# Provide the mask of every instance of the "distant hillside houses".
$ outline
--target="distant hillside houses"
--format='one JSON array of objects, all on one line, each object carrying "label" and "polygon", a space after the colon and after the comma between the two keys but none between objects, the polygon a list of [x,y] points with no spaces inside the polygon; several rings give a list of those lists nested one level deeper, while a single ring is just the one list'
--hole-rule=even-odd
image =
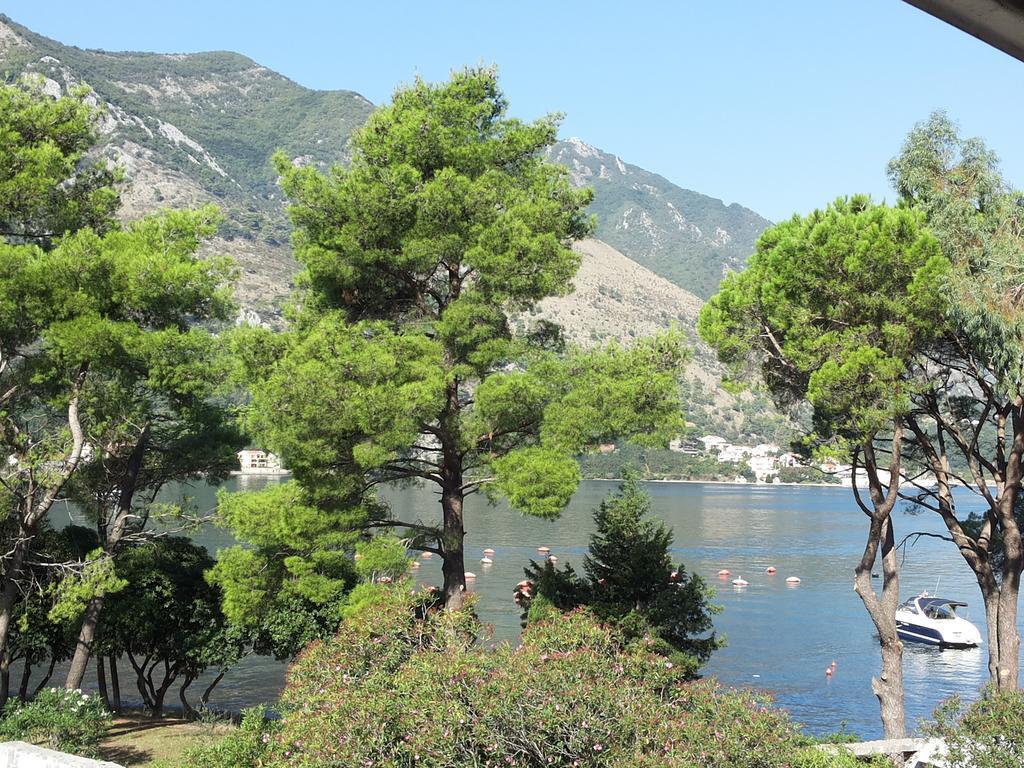
[{"label": "distant hillside houses", "polygon": [[[799,455],[789,452],[781,452],[780,446],[772,443],[764,443],[752,446],[730,444],[726,439],[716,435],[706,435],[697,439],[695,443],[703,446],[705,454],[717,456],[718,461],[725,463],[746,464],[760,483],[779,482],[778,475],[780,469],[809,466]],[[841,479],[849,479],[850,466],[827,462],[818,466],[823,472],[834,475]]]}]

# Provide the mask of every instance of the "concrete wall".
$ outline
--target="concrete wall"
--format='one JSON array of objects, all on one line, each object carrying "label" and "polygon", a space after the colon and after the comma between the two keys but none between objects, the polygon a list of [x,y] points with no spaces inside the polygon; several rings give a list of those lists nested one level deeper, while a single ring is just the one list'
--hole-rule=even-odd
[{"label": "concrete wall", "polygon": [[99,761],[51,750],[21,742],[0,742],[0,768],[124,768],[112,762]]}]

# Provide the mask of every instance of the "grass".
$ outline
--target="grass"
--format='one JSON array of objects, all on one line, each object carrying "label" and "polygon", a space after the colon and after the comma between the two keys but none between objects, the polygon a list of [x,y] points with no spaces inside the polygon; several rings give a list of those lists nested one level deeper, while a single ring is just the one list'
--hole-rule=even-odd
[{"label": "grass", "polygon": [[143,768],[154,765],[162,761],[174,761],[187,749],[207,745],[219,739],[234,726],[222,721],[213,723],[190,721],[176,716],[152,717],[137,713],[125,713],[116,716],[106,736],[100,743],[100,757],[129,768]]}]

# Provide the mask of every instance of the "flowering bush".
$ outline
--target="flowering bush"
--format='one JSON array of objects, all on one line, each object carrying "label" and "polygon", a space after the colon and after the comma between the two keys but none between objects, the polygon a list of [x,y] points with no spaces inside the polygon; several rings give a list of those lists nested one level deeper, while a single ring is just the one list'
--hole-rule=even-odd
[{"label": "flowering bush", "polygon": [[188,750],[179,762],[173,763],[174,768],[256,768],[267,749],[272,736],[280,727],[279,721],[267,720],[264,708],[256,707],[243,711],[240,725],[212,745]]},{"label": "flowering bush", "polygon": [[413,766],[450,767],[469,766],[692,767],[767,768],[789,766],[806,743],[784,715],[755,694],[725,690],[708,681],[690,682],[673,663],[639,641],[628,644],[584,609],[529,625],[520,647],[478,648],[471,643],[478,627],[470,614],[438,611],[420,598],[396,587],[348,619],[334,638],[311,646],[292,667],[282,701],[284,716],[281,732],[273,737],[263,765],[279,767],[345,766],[382,767]]},{"label": "flowering bush", "polygon": [[103,736],[110,722],[111,715],[104,707],[98,697],[76,690],[50,688],[41,691],[34,699],[26,703],[11,700],[0,714],[0,740],[22,740],[57,750],[87,756],[93,756],[99,741]]},{"label": "flowering bush", "polygon": [[935,712],[936,724],[930,729],[931,734],[945,739],[949,752],[946,760],[950,768],[1020,768],[1024,763],[1024,690],[1012,690],[998,693],[990,691],[980,700],[965,709],[959,697],[953,697]]}]

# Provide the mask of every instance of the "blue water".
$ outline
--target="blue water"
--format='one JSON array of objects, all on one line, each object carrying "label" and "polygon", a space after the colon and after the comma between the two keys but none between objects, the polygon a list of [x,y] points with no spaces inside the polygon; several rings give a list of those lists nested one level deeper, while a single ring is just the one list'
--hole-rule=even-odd
[{"label": "blue water", "polygon": [[[653,509],[675,532],[675,557],[717,589],[715,601],[724,609],[715,618],[715,629],[729,644],[715,653],[704,672],[730,686],[752,686],[766,691],[811,733],[822,734],[844,727],[866,738],[881,736],[877,702],[870,690],[870,679],[879,668],[877,640],[869,619],[853,589],[853,570],[863,550],[868,521],[845,488],[649,483]],[[512,590],[538,546],[548,546],[560,561],[580,565],[593,527],[592,512],[616,483],[593,481],[584,483],[563,516],[555,522],[531,519],[472,496],[467,505],[467,569],[478,574],[471,587],[479,596],[478,611],[497,641],[516,641],[520,611],[512,600]],[[910,644],[906,647],[904,665],[908,725],[913,729],[943,699],[955,693],[974,698],[988,677],[985,650],[942,650]],[[926,590],[971,602],[970,618],[986,634],[977,583],[951,543],[923,537],[903,552],[902,591],[904,598]],[[210,704],[231,709],[274,700],[283,684],[284,666],[265,659],[251,657],[226,676]],[[432,520],[440,513],[436,495],[424,487],[391,492],[388,497],[397,518]],[[934,513],[912,514],[900,508],[894,515],[897,540],[914,531],[943,532],[942,522]],[[196,537],[213,551],[232,542],[228,533],[211,528]],[[440,563],[436,558],[424,562],[416,577],[422,583],[440,583]],[[189,491],[200,510],[212,506],[212,490],[200,486]],[[494,564],[486,567],[478,562],[484,547],[495,548]],[[742,574],[750,586],[735,589],[729,581]],[[798,587],[787,586],[785,579],[794,574],[802,579]],[[255,488],[267,481],[257,478],[241,478]],[[824,670],[835,659],[836,673],[829,679]],[[726,567],[733,575],[721,581],[716,573]],[[971,503],[970,493],[961,491],[961,504]],[[779,569],[773,577],[764,573],[769,564]]]}]

